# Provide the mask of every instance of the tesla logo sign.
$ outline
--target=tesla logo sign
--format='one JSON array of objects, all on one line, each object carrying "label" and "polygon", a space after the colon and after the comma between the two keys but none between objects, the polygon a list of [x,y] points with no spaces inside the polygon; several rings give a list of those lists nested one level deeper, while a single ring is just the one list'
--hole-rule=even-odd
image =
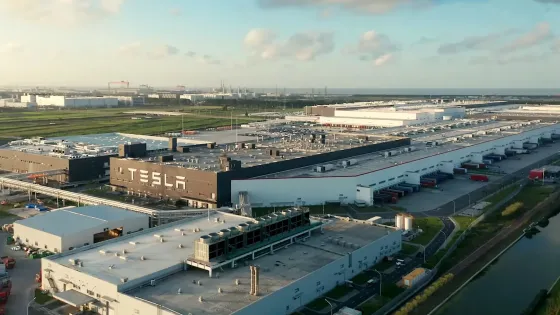
[{"label": "tesla logo sign", "polygon": [[163,186],[167,188],[186,189],[186,185],[185,176],[169,176],[166,174],[162,174],[158,172],[151,172],[144,170],[140,170],[132,168],[128,168],[130,175],[131,182],[137,180],[143,183],[149,184],[151,186]]}]

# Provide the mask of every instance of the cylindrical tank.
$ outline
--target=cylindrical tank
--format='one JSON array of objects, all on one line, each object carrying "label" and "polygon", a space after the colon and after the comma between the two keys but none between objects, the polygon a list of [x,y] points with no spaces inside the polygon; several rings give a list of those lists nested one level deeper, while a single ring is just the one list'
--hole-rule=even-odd
[{"label": "cylindrical tank", "polygon": [[404,219],[404,230],[409,231],[413,230],[413,217],[411,216],[406,216]]},{"label": "cylindrical tank", "polygon": [[397,214],[395,218],[395,225],[397,229],[404,229],[404,218],[403,214]]}]

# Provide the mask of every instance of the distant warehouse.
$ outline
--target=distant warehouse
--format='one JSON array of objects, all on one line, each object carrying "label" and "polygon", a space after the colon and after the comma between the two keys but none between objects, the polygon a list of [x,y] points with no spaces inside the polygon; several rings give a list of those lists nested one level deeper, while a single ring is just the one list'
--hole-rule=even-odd
[{"label": "distant warehouse", "polygon": [[83,96],[75,97],[69,97],[62,95],[54,95],[44,96],[28,94],[21,96],[21,102],[24,103],[34,104],[39,107],[115,107],[119,105],[119,99],[116,97],[109,96],[99,97],[87,97]]}]

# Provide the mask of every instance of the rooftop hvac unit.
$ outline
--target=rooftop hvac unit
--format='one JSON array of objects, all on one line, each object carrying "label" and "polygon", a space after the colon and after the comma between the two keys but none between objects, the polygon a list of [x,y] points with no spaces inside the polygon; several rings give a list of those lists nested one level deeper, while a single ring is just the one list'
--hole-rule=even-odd
[{"label": "rooftop hvac unit", "polygon": [[155,286],[156,284],[156,280],[154,279],[153,278],[150,282],[150,286]]}]

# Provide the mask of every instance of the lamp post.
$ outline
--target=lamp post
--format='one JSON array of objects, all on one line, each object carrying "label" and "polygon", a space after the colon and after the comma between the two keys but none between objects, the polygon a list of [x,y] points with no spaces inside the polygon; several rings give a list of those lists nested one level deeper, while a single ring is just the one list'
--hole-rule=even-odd
[{"label": "lamp post", "polygon": [[381,297],[382,281],[382,275],[378,270],[374,269],[372,270],[376,272],[379,274],[379,294]]},{"label": "lamp post", "polygon": [[329,299],[325,299],[325,300],[330,306],[330,314],[332,315],[333,313],[333,308],[334,308],[330,301],[327,300]]},{"label": "lamp post", "polygon": [[423,260],[425,264],[426,262],[426,247],[424,245],[420,244],[419,244],[423,249]]}]

